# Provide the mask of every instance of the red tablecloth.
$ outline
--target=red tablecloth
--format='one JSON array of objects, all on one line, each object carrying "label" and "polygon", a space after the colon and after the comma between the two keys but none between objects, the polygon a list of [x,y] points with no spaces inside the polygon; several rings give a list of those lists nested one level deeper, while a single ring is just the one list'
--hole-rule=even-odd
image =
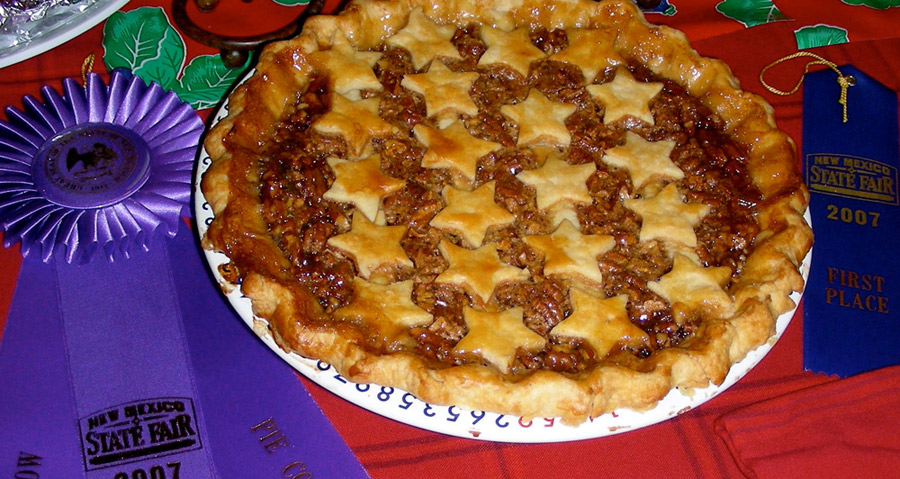
[{"label": "red tablecloth", "polygon": [[[702,406],[660,424],[606,438],[556,444],[524,445],[493,443],[451,437],[425,431],[384,418],[346,402],[305,379],[301,380],[373,478],[438,477],[556,478],[587,477],[744,477],[724,442],[717,434],[713,422],[733,410],[834,379],[802,371],[802,315],[798,313],[770,354],[738,384]],[[668,0],[675,8],[675,15],[648,14],[648,20],[684,29],[700,54],[726,60],[746,90],[761,94],[774,105],[779,125],[801,145],[801,94],[784,97],[765,92],[757,76],[767,64],[798,50],[798,29],[826,24],[846,29],[849,42],[813,49],[816,53],[838,64],[851,62],[888,86],[900,92],[900,8],[881,10],[865,6],[854,6],[835,0],[799,0],[778,3],[778,10],[787,20],[749,27],[716,11],[715,6],[772,2]],[[81,77],[84,59],[92,53],[98,57],[93,70],[106,75],[101,59],[102,51],[102,24],[72,40],[34,58],[0,70],[0,104],[20,107],[23,94],[39,95],[39,88],[46,83],[58,88],[63,77]],[[0,332],[5,320],[21,261],[17,248],[0,249]],[[794,85],[802,73],[803,61],[777,66],[765,78],[773,86],[787,89]],[[186,38],[187,56],[215,53],[213,49]],[[126,11],[162,4],[156,0],[135,0],[122,8]],[[788,476],[803,476],[803,471],[783,471]]]}]

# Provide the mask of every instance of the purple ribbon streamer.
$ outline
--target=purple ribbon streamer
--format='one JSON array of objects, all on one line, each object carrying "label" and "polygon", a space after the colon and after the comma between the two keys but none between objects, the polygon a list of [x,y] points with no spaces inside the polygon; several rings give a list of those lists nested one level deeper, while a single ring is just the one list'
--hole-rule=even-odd
[{"label": "purple ribbon streamer", "polygon": [[[196,386],[200,394],[217,470],[224,477],[282,477],[302,479],[307,477],[353,479],[369,477],[343,440],[296,377],[294,370],[259,340],[225,302],[208,276],[197,272],[205,271],[198,245],[179,245],[177,236],[169,248],[176,288],[185,320],[184,326],[193,365]],[[311,473],[308,477],[301,472],[304,468]]]},{"label": "purple ribbon streamer", "polygon": [[[25,258],[0,349],[0,441],[0,457],[11,458],[25,453],[35,465],[18,465],[7,460],[0,464],[0,477],[15,477],[16,473],[31,468],[42,477],[106,478],[136,470],[172,472],[179,467],[180,477],[282,477],[285,471],[295,474],[304,468],[316,477],[366,478],[367,474],[294,375],[293,370],[252,335],[224,301],[207,274],[190,231],[183,225],[179,235],[145,254],[113,263],[98,261],[77,267],[58,260],[49,264]],[[140,449],[152,452],[151,446],[160,446],[155,456],[140,456]],[[139,437],[144,441],[138,446],[121,444]]]},{"label": "purple ribbon streamer", "polygon": [[65,355],[66,346],[59,310],[54,266],[34,259],[25,259],[19,275],[16,289],[0,345],[0,459],[0,477],[14,477],[18,474],[25,477],[79,477],[82,470],[80,445],[77,429],[74,425],[75,412],[67,361]]}]

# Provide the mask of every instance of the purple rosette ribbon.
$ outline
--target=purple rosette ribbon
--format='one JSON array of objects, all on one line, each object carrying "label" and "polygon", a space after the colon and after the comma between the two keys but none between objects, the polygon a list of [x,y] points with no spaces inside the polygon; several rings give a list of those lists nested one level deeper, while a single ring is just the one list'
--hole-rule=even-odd
[{"label": "purple rosette ribbon", "polygon": [[4,247],[19,243],[23,256],[38,255],[45,263],[55,254],[63,254],[67,262],[85,263],[101,251],[110,261],[119,256],[128,257],[138,250],[146,251],[157,231],[173,238],[189,201],[192,167],[203,125],[200,118],[172,92],[166,92],[156,83],[147,86],[139,77],[115,70],[107,86],[97,74],[90,74],[84,87],[73,79],[63,80],[63,96],[49,86],[42,88],[43,104],[30,95],[23,98],[24,112],[9,106],[6,111],[9,122],[0,122],[0,227],[4,232]]},{"label": "purple rosette ribbon", "polygon": [[63,95],[46,86],[42,91],[44,102],[26,96],[23,110],[6,108],[8,122],[0,122],[0,225],[7,247],[19,243],[24,258],[0,346],[0,455],[9,460],[0,465],[0,477],[131,478],[314,477],[366,478],[366,473],[286,363],[256,339],[232,311],[209,276],[194,236],[182,218],[189,210],[192,173],[204,123],[177,95],[122,71],[113,73],[107,86],[98,75],[90,75],[84,86],[71,79],[63,81]]}]

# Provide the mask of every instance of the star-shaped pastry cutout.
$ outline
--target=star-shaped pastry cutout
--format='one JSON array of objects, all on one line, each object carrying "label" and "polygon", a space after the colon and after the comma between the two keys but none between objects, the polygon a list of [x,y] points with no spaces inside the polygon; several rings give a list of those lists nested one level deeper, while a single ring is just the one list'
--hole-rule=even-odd
[{"label": "star-shaped pastry cutout", "polygon": [[551,101],[537,89],[531,89],[527,98],[523,101],[514,105],[503,105],[500,110],[502,114],[513,120],[518,126],[518,134],[517,145],[524,146],[540,145],[565,147],[570,144],[571,135],[565,124],[565,119],[576,110],[576,106],[571,104]]},{"label": "star-shaped pastry cutout", "polygon": [[624,68],[618,68],[615,77],[611,82],[597,85],[589,85],[586,90],[605,107],[604,123],[609,124],[627,115],[634,117],[653,125],[654,120],[649,108],[649,102],[662,90],[663,84],[656,82],[647,83],[635,80],[631,74]]},{"label": "star-shaped pastry cutout", "polygon": [[570,316],[558,324],[550,331],[551,335],[580,338],[586,341],[595,352],[597,358],[603,358],[618,344],[623,344],[628,347],[637,347],[643,344],[649,343],[649,336],[642,330],[630,322],[626,309],[628,296],[624,294],[609,298],[598,296],[578,288],[570,288],[570,297],[572,304],[572,312]]},{"label": "star-shaped pastry cutout", "polygon": [[456,30],[455,26],[437,24],[429,19],[420,8],[411,11],[407,25],[385,41],[389,45],[404,48],[410,53],[414,68],[419,70],[431,61],[435,56],[442,56],[457,59],[461,58],[458,50],[450,41]]},{"label": "star-shaped pastry cutout", "polygon": [[570,164],[562,158],[560,154],[551,154],[540,168],[520,172],[515,178],[536,189],[537,208],[544,210],[560,203],[577,204],[591,203],[592,199],[586,183],[587,179],[597,170],[596,166],[593,162],[577,165]]},{"label": "star-shaped pastry cutout", "polygon": [[468,93],[474,82],[480,76],[475,72],[453,72],[440,61],[432,63],[427,73],[405,75],[401,83],[403,87],[423,95],[426,103],[426,113],[428,117],[444,116],[446,114],[462,114],[473,116],[478,115],[478,108]]},{"label": "star-shaped pastry cutout", "polygon": [[527,28],[520,28],[509,32],[486,26],[481,29],[482,39],[488,47],[479,60],[478,66],[483,66],[500,63],[507,65],[524,77],[528,76],[530,64],[534,61],[544,58],[545,53],[533,45]]},{"label": "star-shaped pastry cutout", "polygon": [[446,207],[435,215],[429,224],[435,227],[459,235],[470,246],[476,248],[482,246],[487,231],[492,227],[503,226],[514,223],[515,216],[494,202],[495,186],[495,180],[484,184],[470,192],[449,186],[444,188],[443,195],[446,202]]},{"label": "star-shaped pastry cutout", "polygon": [[354,101],[335,93],[332,97],[332,108],[312,125],[313,130],[326,135],[341,135],[346,141],[348,148],[348,154],[351,159],[358,159],[363,157],[367,151],[372,150],[368,147],[372,138],[389,136],[399,130],[385,121],[378,115],[380,99],[376,97]]},{"label": "star-shaped pastry cutout", "polygon": [[616,31],[607,29],[567,29],[568,47],[550,57],[553,60],[567,62],[580,68],[587,82],[592,82],[598,73],[607,67],[624,64],[625,61],[614,48]]},{"label": "star-shaped pastry cutout", "polygon": [[342,251],[354,260],[361,277],[368,279],[379,270],[401,266],[413,267],[414,265],[405,252],[400,243],[407,230],[407,226],[380,226],[367,219],[364,214],[353,214],[350,232],[334,236],[328,239],[327,244]]},{"label": "star-shaped pastry cutout", "polygon": [[626,170],[629,174],[635,191],[641,191],[651,179],[666,179],[676,180],[684,178],[684,172],[670,159],[670,155],[675,145],[674,141],[666,140],[651,142],[632,132],[626,131],[624,145],[607,150],[601,159],[606,163]]},{"label": "star-shaped pastry cutout", "polygon": [[697,264],[689,258],[676,253],[672,269],[657,281],[648,283],[648,288],[655,293],[667,300],[673,307],[676,321],[680,322],[684,320],[685,311],[691,311],[702,309],[727,316],[731,314],[733,309],[733,302],[730,296],[724,289],[730,280],[732,272],[729,267],[704,267]]},{"label": "star-shaped pastry cutout", "polygon": [[381,53],[376,52],[358,51],[348,40],[342,32],[337,31],[334,36],[331,48],[327,50],[315,51],[309,55],[309,61],[315,68],[328,74],[329,79],[332,90],[347,96],[358,98],[360,90],[368,90],[381,91],[383,87],[375,75],[373,67],[381,57]]},{"label": "star-shaped pastry cutout", "polygon": [[580,230],[581,224],[578,216],[577,205],[569,203],[557,203],[549,208],[547,211],[547,217],[549,220],[550,227],[555,229],[565,221],[571,222],[574,226]]},{"label": "star-shaped pastry cutout", "polygon": [[340,320],[367,325],[369,330],[377,333],[379,342],[389,344],[402,339],[403,335],[411,328],[429,324],[433,319],[432,315],[415,304],[412,299],[412,295],[414,283],[410,280],[385,285],[374,283],[355,277],[353,281],[354,295],[350,303],[335,310],[334,317]]},{"label": "star-shaped pastry cutout", "polygon": [[457,246],[443,239],[439,245],[440,253],[449,261],[449,267],[435,279],[435,283],[455,284],[461,286],[473,299],[483,304],[487,304],[491,297],[496,286],[504,281],[523,281],[528,279],[530,275],[527,270],[520,269],[502,262],[496,249],[496,245],[492,243],[486,244],[475,250],[471,250]]},{"label": "star-shaped pastry cutout", "polygon": [[696,234],[693,229],[710,210],[709,206],[698,203],[684,203],[682,197],[674,183],[670,183],[653,198],[629,199],[624,200],[624,206],[641,216],[642,222],[639,241],[644,242],[659,238],[665,242],[677,242],[692,248],[697,246]]},{"label": "star-shaped pastry cutout", "polygon": [[595,286],[602,284],[602,275],[598,265],[597,256],[607,252],[615,246],[615,241],[613,237],[608,235],[583,235],[569,220],[564,220],[554,232],[548,235],[541,235],[525,236],[524,240],[531,247],[540,251],[544,257],[544,264],[543,268],[545,277],[556,276],[567,278],[580,283],[591,284]]},{"label": "star-shaped pastry cutout", "polygon": [[421,163],[424,168],[448,168],[453,173],[458,184],[469,187],[474,183],[477,171],[477,163],[481,157],[499,149],[502,145],[498,143],[479,139],[472,136],[461,122],[456,121],[444,129],[434,129],[418,123],[414,128],[414,134],[417,140],[427,148]]},{"label": "star-shaped pastry cutout", "polygon": [[331,187],[323,194],[323,198],[338,202],[351,203],[371,221],[375,221],[383,198],[405,187],[405,182],[385,174],[381,170],[381,158],[376,153],[363,160],[357,161],[348,161],[333,157],[326,160],[335,173],[335,180]]},{"label": "star-shaped pastry cutout", "polygon": [[508,373],[515,359],[516,353],[519,348],[532,352],[540,351],[545,345],[546,340],[538,334],[527,327],[523,321],[524,310],[520,306],[500,312],[487,312],[465,307],[463,312],[468,332],[455,346],[454,352],[462,354],[475,354],[480,356],[488,363],[504,373]]}]

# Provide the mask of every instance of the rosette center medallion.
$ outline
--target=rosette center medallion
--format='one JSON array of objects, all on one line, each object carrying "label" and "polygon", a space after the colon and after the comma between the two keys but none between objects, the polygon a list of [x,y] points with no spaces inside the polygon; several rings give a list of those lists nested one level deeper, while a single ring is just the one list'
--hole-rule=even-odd
[{"label": "rosette center medallion", "polygon": [[142,138],[126,128],[107,123],[87,123],[68,128],[46,142],[34,157],[32,172],[36,187],[45,199],[58,205],[77,209],[100,208],[118,203],[140,189],[150,176],[150,154],[146,143]]}]

